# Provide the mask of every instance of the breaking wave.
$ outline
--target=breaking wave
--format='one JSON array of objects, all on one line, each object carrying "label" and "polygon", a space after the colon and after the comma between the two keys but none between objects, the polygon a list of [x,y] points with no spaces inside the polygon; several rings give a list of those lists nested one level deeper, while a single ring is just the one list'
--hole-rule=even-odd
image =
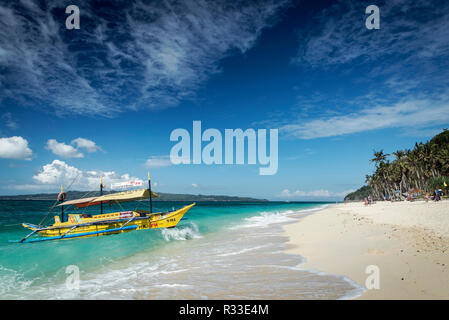
[{"label": "breaking wave", "polygon": [[255,216],[244,219],[245,223],[233,227],[233,229],[244,228],[252,228],[256,227],[263,228],[267,227],[272,224],[285,223],[294,222],[299,217],[303,215],[324,209],[328,205],[324,205],[319,207],[309,209],[297,210],[275,211],[264,211],[260,213],[260,215]]},{"label": "breaking wave", "polygon": [[0,265],[0,297],[1,297],[10,291],[14,289],[24,290],[31,286],[33,282],[32,280],[26,280],[22,274],[17,271],[6,268]]},{"label": "breaking wave", "polygon": [[196,224],[191,222],[189,224],[169,229],[163,229],[162,228],[161,233],[163,237],[166,241],[177,240],[185,240],[202,238],[202,236]]}]

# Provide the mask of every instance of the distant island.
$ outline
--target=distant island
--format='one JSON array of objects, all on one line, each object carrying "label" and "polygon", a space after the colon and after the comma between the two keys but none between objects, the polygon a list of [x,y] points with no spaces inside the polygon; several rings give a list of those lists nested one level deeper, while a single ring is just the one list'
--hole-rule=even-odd
[{"label": "distant island", "polygon": [[[219,195],[202,195],[166,193],[161,193],[157,192],[158,196],[159,197],[153,198],[153,201],[194,201],[198,202],[203,201],[228,201],[251,202],[266,202],[269,200],[263,199],[259,199],[247,197],[243,197]],[[0,200],[56,200],[58,193],[40,193],[38,194],[14,195],[8,195],[0,196]],[[97,191],[67,191],[67,200],[76,199],[87,197],[99,196],[101,192]],[[108,194],[117,191],[104,191],[103,194]]]}]

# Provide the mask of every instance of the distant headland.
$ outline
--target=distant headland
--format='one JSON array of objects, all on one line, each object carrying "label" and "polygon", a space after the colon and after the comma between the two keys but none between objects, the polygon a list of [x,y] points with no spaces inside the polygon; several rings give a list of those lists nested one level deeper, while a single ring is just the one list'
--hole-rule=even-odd
[{"label": "distant headland", "polygon": [[[158,197],[153,199],[153,201],[225,201],[252,202],[269,202],[265,199],[259,199],[248,197],[244,197],[220,195],[203,195],[166,193],[157,193]],[[40,193],[38,194],[12,195],[0,195],[0,200],[56,200],[58,195],[57,193]],[[100,195],[99,191],[67,191],[67,200],[81,198],[87,194],[89,197],[96,196]],[[110,191],[105,191],[102,193],[106,194],[111,193]]]}]

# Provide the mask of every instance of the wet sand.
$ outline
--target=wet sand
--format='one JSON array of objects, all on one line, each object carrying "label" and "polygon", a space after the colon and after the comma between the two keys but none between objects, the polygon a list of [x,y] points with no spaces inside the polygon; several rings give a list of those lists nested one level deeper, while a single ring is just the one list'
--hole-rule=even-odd
[{"label": "wet sand", "polygon": [[[295,223],[285,226],[286,234],[290,239],[288,253],[300,254],[308,260],[300,267],[338,275],[345,275],[362,286],[371,286],[374,282],[365,283],[377,266],[379,271],[379,289],[369,288],[357,299],[449,299],[449,201],[428,202],[416,202],[380,202],[366,207],[361,203],[337,204],[306,217]],[[365,273],[368,266],[375,266],[370,273]]]}]

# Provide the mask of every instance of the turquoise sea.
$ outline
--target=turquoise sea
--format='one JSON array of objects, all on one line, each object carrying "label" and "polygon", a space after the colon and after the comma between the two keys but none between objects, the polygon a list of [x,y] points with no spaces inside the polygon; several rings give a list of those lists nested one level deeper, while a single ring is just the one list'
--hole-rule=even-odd
[{"label": "turquoise sea", "polygon": [[[288,240],[283,234],[282,225],[294,222],[326,205],[325,203],[241,202],[200,202],[186,214],[187,220],[182,221],[176,228],[135,231],[118,235],[23,244],[9,243],[8,240],[22,239],[29,231],[20,226],[22,222],[38,224],[53,203],[52,201],[0,201],[0,299],[233,299],[329,299],[348,298],[360,294],[361,288],[347,278],[304,269],[300,266],[305,258],[284,253]],[[131,202],[118,207],[110,208],[106,206],[105,212],[139,209],[146,209],[147,202]],[[183,202],[154,202],[154,210],[163,211],[178,208],[187,204]],[[66,285],[72,273],[74,267],[79,271],[79,285]],[[49,217],[48,224],[52,223],[54,215],[60,212],[56,208]]]}]

